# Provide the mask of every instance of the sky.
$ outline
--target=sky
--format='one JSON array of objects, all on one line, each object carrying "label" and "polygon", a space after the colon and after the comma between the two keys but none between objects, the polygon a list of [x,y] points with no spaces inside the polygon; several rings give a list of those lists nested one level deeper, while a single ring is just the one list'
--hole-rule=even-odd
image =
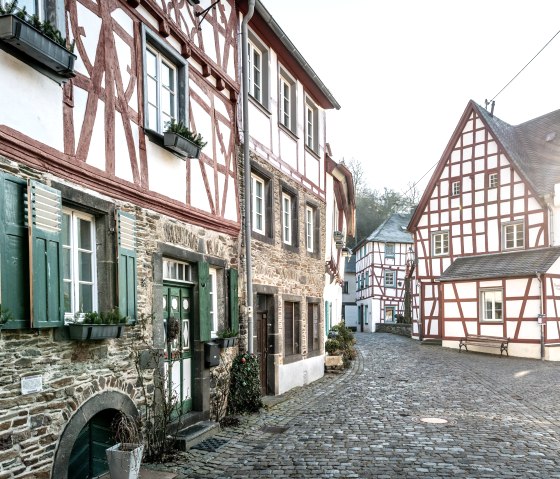
[{"label": "sky", "polygon": [[[373,189],[389,188],[404,193],[415,183],[420,194],[429,180],[431,172],[421,179],[440,159],[470,99],[483,106],[499,92],[539,51],[560,29],[560,0],[261,0],[264,5],[341,105],[341,109],[327,112],[327,138],[336,161],[356,159],[362,164],[368,186]],[[494,115],[515,125],[560,108],[560,33],[506,89],[496,97]]]}]

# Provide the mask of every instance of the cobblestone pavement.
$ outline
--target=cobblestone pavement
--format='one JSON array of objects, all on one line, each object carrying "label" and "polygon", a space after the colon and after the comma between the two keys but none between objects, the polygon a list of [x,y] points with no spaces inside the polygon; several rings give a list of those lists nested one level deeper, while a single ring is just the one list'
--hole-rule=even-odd
[{"label": "cobblestone pavement", "polygon": [[[178,455],[176,461],[158,468],[178,473],[178,478],[422,478],[450,477],[487,478],[560,478],[560,423],[558,410],[560,403],[560,364],[541,361],[462,352],[422,344],[407,338],[380,333],[376,334],[357,334],[359,356],[351,368],[341,375],[329,375],[319,381],[290,393],[286,399],[260,414],[245,418],[239,427],[223,429],[216,437],[224,443],[214,451],[192,450]],[[445,419],[448,423],[436,424],[422,422],[427,418]]]}]

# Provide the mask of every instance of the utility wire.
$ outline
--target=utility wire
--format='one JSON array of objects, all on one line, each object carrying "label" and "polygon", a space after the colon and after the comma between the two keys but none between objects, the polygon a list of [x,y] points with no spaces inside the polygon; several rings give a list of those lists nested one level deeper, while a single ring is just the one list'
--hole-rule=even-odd
[{"label": "utility wire", "polygon": [[[554,38],[560,34],[560,29],[553,36],[521,70],[500,90],[492,99],[487,102],[488,104],[495,100],[499,94],[501,94],[529,65],[554,39]],[[438,164],[440,160],[439,160],[432,166],[431,166],[429,170],[404,193],[405,197],[415,186],[419,184],[426,175]]]},{"label": "utility wire", "polygon": [[514,77],[489,101],[491,102],[513,82],[524,70],[547,46],[551,43],[558,34],[560,34],[560,29],[539,51]]}]

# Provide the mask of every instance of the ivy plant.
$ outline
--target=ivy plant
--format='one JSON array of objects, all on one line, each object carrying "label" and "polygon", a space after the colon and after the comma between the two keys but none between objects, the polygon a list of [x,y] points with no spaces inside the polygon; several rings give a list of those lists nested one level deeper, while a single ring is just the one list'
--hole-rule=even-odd
[{"label": "ivy plant", "polygon": [[258,359],[255,355],[244,353],[240,353],[233,360],[231,371],[230,387],[228,403],[228,414],[238,414],[258,412],[262,405],[262,401],[260,379],[260,369]]}]

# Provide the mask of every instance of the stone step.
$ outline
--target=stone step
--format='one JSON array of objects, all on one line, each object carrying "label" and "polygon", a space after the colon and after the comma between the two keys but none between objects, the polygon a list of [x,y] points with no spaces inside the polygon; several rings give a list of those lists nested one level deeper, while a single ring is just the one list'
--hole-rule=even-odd
[{"label": "stone step", "polygon": [[176,445],[180,451],[188,451],[190,448],[211,437],[218,433],[220,429],[218,423],[213,421],[202,421],[197,423],[179,431],[176,435]]},{"label": "stone step", "polygon": [[436,345],[441,346],[442,344],[442,339],[428,338],[426,339],[422,339],[421,344],[426,345]]}]

